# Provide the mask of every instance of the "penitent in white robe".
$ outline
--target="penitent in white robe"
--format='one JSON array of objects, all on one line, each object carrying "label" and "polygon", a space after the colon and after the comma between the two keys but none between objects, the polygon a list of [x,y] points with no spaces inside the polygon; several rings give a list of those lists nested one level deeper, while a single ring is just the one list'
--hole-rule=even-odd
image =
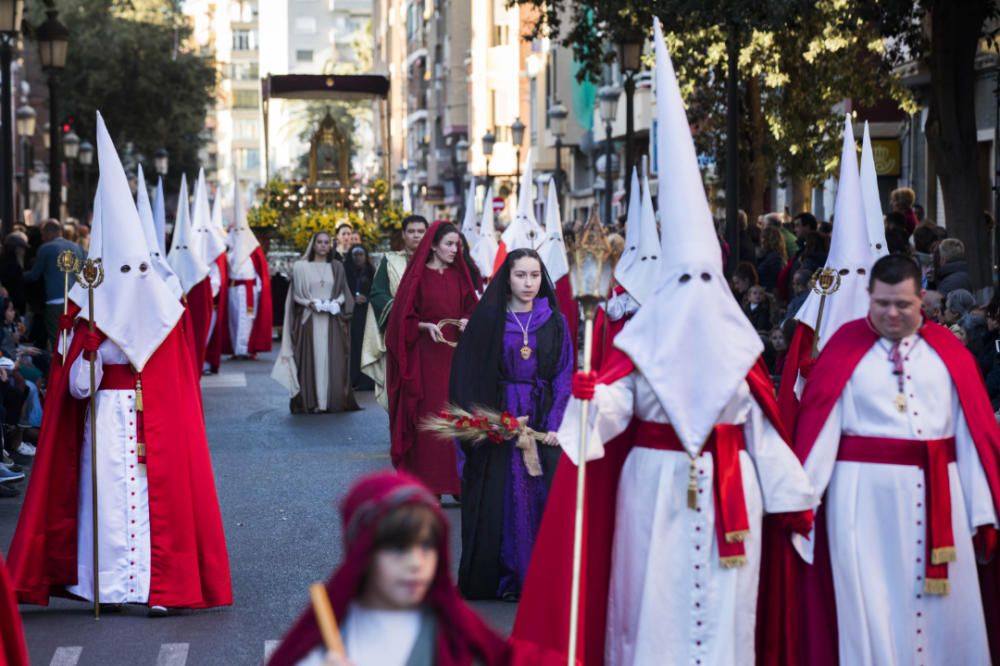
[{"label": "penitent in white robe", "polygon": [[[860,666],[888,664],[990,664],[990,656],[971,536],[976,526],[997,523],[986,477],[946,366],[934,350],[917,334],[903,340],[899,349],[904,357],[906,410],[901,413],[894,402],[899,390],[889,357],[891,342],[881,338],[859,362],[805,462],[805,468],[818,493],[826,492],[825,504],[837,614],[840,663]],[[948,564],[949,595],[924,594],[926,524],[924,474],[920,467],[836,461],[841,434],[922,440],[955,437],[957,462],[949,465],[953,531],[958,560]],[[795,536],[792,541],[806,562],[812,562],[814,540]]]},{"label": "penitent in white robe", "polygon": [[[135,391],[129,390],[99,390],[96,395],[97,423],[98,519],[98,553],[100,569],[100,601],[104,603],[146,603],[149,597],[151,562],[148,490],[144,465],[139,465],[136,447]],[[90,410],[88,406],[85,419],[83,444],[81,452],[78,515],[78,582],[67,591],[93,602],[93,545]],[[90,395],[90,361],[82,353],[70,368],[69,391],[74,398],[87,399]],[[116,343],[106,339],[98,349],[99,362],[96,369],[96,384],[100,386],[104,364],[128,364],[128,360]]]},{"label": "penitent in white robe", "polygon": [[[239,268],[230,275],[231,281],[255,279],[255,284],[251,287],[242,284],[228,287],[229,333],[234,355],[239,356],[246,356],[254,322],[259,303],[259,298],[262,287],[260,278],[256,273],[252,259],[248,258]],[[246,290],[249,288],[253,290],[253,311],[248,313],[246,305]]]},{"label": "penitent in white robe", "polygon": [[[747,563],[730,569],[721,566],[716,542],[712,455],[705,453],[697,459],[698,509],[692,510],[686,505],[690,460],[686,453],[642,448],[638,441],[623,465],[618,492],[606,631],[606,662],[609,666],[755,664],[755,630],[763,513],[798,511],[812,507],[815,493],[792,451],[766,418],[744,381],[724,411],[719,423],[743,425],[747,449],[739,454],[750,534],[745,543]],[[670,421],[645,378],[636,371],[613,384],[597,386],[592,406],[588,460],[603,456],[603,444],[624,431],[633,418],[665,424]],[[581,402],[572,399],[557,436],[572,460],[576,459]]]}]

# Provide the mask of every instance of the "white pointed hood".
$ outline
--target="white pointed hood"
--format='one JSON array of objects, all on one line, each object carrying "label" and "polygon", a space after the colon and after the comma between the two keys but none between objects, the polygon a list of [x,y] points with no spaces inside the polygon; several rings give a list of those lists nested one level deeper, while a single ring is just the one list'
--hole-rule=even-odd
[{"label": "white pointed hood", "polygon": [[823,316],[817,332],[817,322],[822,296],[813,289],[794,318],[813,329],[818,334],[818,349],[822,348],[836,330],[846,322],[866,316],[869,308],[868,284],[870,271],[877,257],[871,245],[862,196],[856,149],[850,114],[845,119],[842,154],[834,210],[834,221],[830,249],[825,265],[836,273],[839,284],[835,292],[827,296],[823,308]]},{"label": "white pointed hood", "polygon": [[211,212],[212,229],[215,231],[217,236],[225,243],[228,238],[228,234],[229,230],[226,225],[223,216],[221,191],[217,193],[212,203]]},{"label": "white pointed hood", "polygon": [[520,190],[517,207],[514,218],[501,235],[507,251],[524,248],[537,249],[540,245],[544,235],[534,213],[533,187],[533,151],[529,150],[524,174],[520,181]]},{"label": "white pointed hood", "polygon": [[478,237],[471,254],[481,274],[485,277],[492,276],[497,254],[499,249],[497,240],[492,203],[492,188],[489,188],[486,194],[481,223],[479,228]]},{"label": "white pointed hood", "polygon": [[473,181],[468,188],[465,204],[464,216],[461,227],[461,231],[469,245],[470,254],[473,251],[478,241],[479,232],[476,217],[475,183]]},{"label": "white pointed hood", "polygon": [[545,235],[541,245],[538,250],[546,269],[553,284],[568,274],[569,270],[566,249],[563,236],[561,215],[554,181],[549,182],[545,212]]},{"label": "white pointed hood", "polygon": [[166,207],[162,175],[158,179],[157,186],[152,205],[152,211],[154,228],[154,232],[159,250],[162,255],[166,256],[165,238],[166,216]]},{"label": "white pointed hood", "polygon": [[168,261],[179,279],[186,295],[209,274],[209,267],[201,257],[201,253],[195,243],[195,233],[192,225],[188,201],[188,190],[186,175],[182,174],[180,189],[170,251],[168,255]]},{"label": "white pointed hood", "polygon": [[661,220],[665,242],[657,290],[616,338],[615,345],[628,354],[652,388],[685,448],[693,454],[700,449],[762,352],[763,343],[733,297],[723,273],[721,251],[702,182],[692,138],[674,70],[665,45],[659,21],[655,20],[657,144]]},{"label": "white pointed hood", "polygon": [[639,304],[646,303],[657,286],[661,268],[662,247],[660,235],[657,228],[648,179],[644,173],[641,201],[633,217],[632,206],[639,197],[638,177],[633,172],[633,180],[626,231],[626,244],[622,257],[616,267],[615,278]]},{"label": "white pointed hood", "polygon": [[201,260],[210,266],[221,255],[226,251],[224,240],[215,232],[211,217],[211,212],[208,199],[207,186],[203,167],[199,172],[194,193],[194,199],[191,218],[194,231],[195,244],[200,254]]},{"label": "white pointed hood", "polygon": [[137,177],[138,185],[136,206],[152,264],[155,270],[178,301],[184,293],[180,282],[166,258],[162,253],[156,235],[153,212],[149,199],[142,166],[138,165]]},{"label": "white pointed hood", "polygon": [[868,121],[864,125],[860,171],[861,189],[869,240],[876,259],[888,255],[888,250],[885,235],[884,217],[878,188],[877,173],[870,136]]},{"label": "white pointed hood", "polygon": [[234,208],[233,217],[234,225],[229,236],[229,245],[231,249],[229,259],[231,269],[235,272],[249,259],[251,255],[259,246],[259,242],[247,223],[246,211],[242,195],[240,191],[238,178],[234,178]]},{"label": "white pointed hood", "polygon": [[[149,252],[139,217],[125,173],[101,115],[97,113],[96,140],[100,175],[99,190],[99,216],[95,216],[98,232],[90,247],[88,258],[102,261],[105,279],[93,292],[95,322],[100,331],[120,347],[136,370],[141,371],[148,360],[177,324],[184,309],[151,265]],[[70,297],[81,309],[79,317],[86,319],[90,316],[88,292],[76,284],[70,293]]]}]

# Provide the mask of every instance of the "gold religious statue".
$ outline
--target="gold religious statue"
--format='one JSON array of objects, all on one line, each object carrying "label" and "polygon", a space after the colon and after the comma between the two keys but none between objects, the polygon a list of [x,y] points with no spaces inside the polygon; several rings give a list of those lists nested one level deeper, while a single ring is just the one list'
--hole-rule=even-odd
[{"label": "gold religious statue", "polygon": [[350,182],[349,164],[350,160],[350,141],[343,133],[332,116],[328,111],[310,140],[309,169],[309,187],[314,188],[336,188],[347,187]]}]

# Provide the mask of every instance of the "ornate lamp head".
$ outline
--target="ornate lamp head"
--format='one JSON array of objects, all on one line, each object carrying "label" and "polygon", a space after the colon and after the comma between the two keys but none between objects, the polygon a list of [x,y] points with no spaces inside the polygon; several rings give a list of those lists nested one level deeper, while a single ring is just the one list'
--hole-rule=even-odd
[{"label": "ornate lamp head", "polygon": [[576,230],[567,247],[570,280],[574,299],[581,303],[585,309],[595,308],[598,303],[606,299],[610,291],[613,270],[620,253],[616,253],[608,239],[604,226],[595,211],[584,225]]}]

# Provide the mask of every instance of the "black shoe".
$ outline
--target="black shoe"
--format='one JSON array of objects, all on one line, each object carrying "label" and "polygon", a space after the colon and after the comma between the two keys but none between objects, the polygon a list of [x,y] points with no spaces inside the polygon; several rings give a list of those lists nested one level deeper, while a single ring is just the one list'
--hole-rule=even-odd
[{"label": "black shoe", "polygon": [[0,483],[0,497],[6,497],[10,498],[19,496],[21,491],[16,487],[10,483]]}]

